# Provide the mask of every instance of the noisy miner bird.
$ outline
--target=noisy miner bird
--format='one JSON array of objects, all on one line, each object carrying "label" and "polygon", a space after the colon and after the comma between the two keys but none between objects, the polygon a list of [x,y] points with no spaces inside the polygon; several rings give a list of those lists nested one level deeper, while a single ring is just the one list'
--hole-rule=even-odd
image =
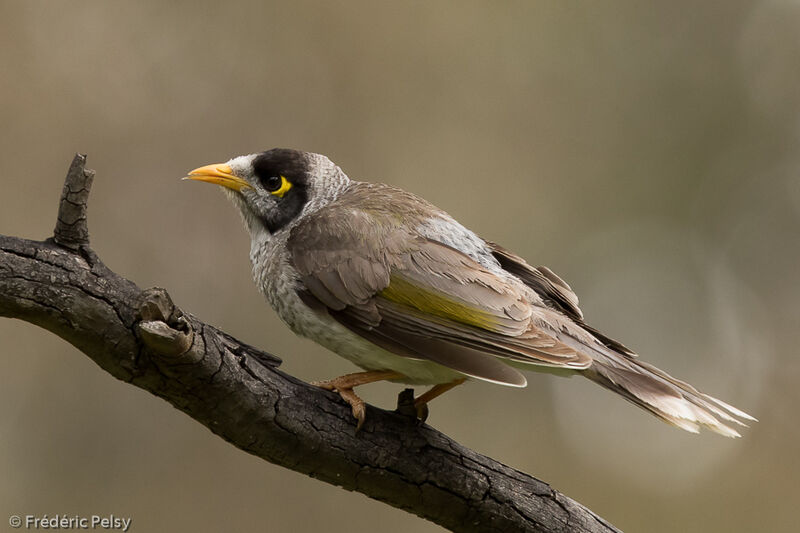
[{"label": "noisy miner bird", "polygon": [[192,170],[186,178],[217,184],[239,209],[251,239],[251,258],[255,283],[282,320],[297,334],[313,340],[366,370],[315,384],[338,393],[351,407],[360,429],[365,417],[365,403],[353,392],[354,387],[381,380],[433,386],[414,401],[419,415],[425,419],[428,401],[471,378],[514,387],[526,387],[527,380],[520,370],[531,370],[567,376],[581,374],[671,424],[695,434],[701,425],[724,436],[740,436],[728,423],[744,424],[739,419],[756,420],[751,416],[638,359],[637,354],[586,324],[572,288],[545,266],[534,267],[509,250],[485,240],[424,199],[389,185],[353,181],[326,156],[289,149],[273,149]]}]

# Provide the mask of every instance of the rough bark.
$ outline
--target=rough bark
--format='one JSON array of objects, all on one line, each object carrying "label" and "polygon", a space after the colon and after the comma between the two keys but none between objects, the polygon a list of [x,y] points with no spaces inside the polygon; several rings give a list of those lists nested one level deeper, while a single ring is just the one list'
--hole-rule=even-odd
[{"label": "rough bark", "polygon": [[417,422],[410,407],[410,390],[402,393],[395,413],[368,406],[366,423],[358,435],[349,408],[335,395],[280,372],[278,358],[239,341],[175,307],[164,289],[143,289],[108,269],[90,249],[85,209],[94,173],[85,169],[85,156],[76,155],[67,175],[53,238],[40,242],[0,235],[0,315],[35,323],[70,342],[116,378],[142,388],[166,400],[238,448],[274,463],[403,509],[457,532],[606,532],[618,530],[586,508],[537,479],[470,450],[428,426]]}]

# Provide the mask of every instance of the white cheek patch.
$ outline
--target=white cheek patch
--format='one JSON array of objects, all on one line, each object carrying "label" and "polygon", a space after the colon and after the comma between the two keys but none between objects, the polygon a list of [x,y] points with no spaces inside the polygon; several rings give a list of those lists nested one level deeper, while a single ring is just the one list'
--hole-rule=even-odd
[{"label": "white cheek patch", "polygon": [[225,195],[237,208],[245,227],[251,235],[252,243],[255,243],[257,240],[261,243],[268,241],[270,235],[252,212],[242,194],[226,188],[221,188]]},{"label": "white cheek patch", "polygon": [[234,175],[247,179],[252,176],[252,164],[254,160],[259,154],[251,154],[236,157],[230,160],[226,163],[231,169]]}]

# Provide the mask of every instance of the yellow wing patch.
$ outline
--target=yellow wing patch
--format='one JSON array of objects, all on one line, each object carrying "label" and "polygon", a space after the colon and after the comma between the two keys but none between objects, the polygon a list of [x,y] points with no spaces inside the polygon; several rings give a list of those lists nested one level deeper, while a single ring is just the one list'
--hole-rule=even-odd
[{"label": "yellow wing patch", "polygon": [[280,198],[283,198],[286,193],[292,188],[292,183],[287,180],[282,174],[281,177],[281,184],[280,188],[276,190],[271,192],[271,194]]},{"label": "yellow wing patch", "polygon": [[389,286],[382,290],[379,295],[387,300],[414,308],[426,313],[485,329],[491,330],[498,325],[497,321],[492,319],[490,314],[448,297],[436,291],[421,287],[397,275],[391,275]]}]

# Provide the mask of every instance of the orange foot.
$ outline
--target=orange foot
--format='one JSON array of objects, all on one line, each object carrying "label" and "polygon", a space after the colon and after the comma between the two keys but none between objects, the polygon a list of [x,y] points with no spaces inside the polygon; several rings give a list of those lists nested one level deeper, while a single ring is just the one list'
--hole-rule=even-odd
[{"label": "orange foot", "polygon": [[365,402],[354,392],[353,388],[357,386],[384,380],[401,379],[406,377],[399,373],[392,371],[367,371],[356,373],[348,374],[329,380],[313,382],[310,384],[320,387],[324,389],[338,392],[341,398],[351,406],[353,416],[357,419],[356,433],[361,429],[365,419]]}]

